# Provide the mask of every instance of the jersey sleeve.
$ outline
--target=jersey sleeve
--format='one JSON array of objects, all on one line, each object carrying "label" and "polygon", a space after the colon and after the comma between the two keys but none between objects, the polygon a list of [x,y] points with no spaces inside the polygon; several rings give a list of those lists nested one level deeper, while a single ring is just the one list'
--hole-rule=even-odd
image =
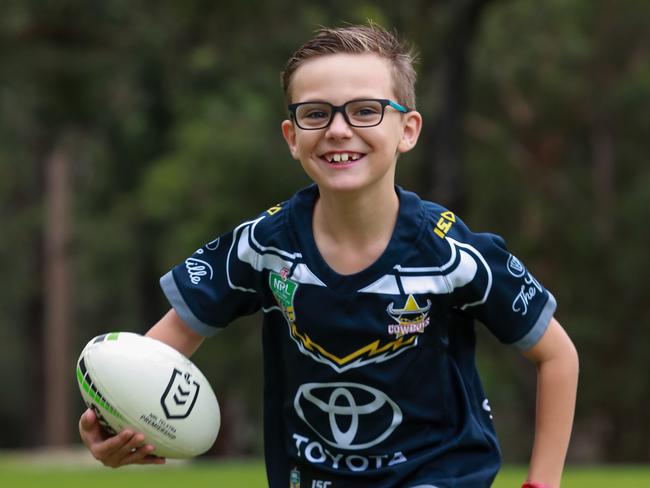
[{"label": "jersey sleeve", "polygon": [[161,286],[169,302],[184,322],[197,333],[206,336],[212,335],[238,317],[253,313],[260,308],[260,299],[256,284],[258,278],[255,269],[248,263],[238,259],[236,247],[244,224],[237,229],[214,240],[201,247],[183,262],[177,265],[160,279]]},{"label": "jersey sleeve", "polygon": [[552,294],[537,280],[519,259],[509,252],[503,239],[497,235],[486,233],[472,233],[461,220],[457,220],[445,238],[450,240],[450,245],[467,264],[470,275],[458,287],[453,287],[452,298],[453,305],[482,322],[501,342],[512,345],[523,351],[528,350],[538,342],[546,330],[556,308],[556,301]]}]

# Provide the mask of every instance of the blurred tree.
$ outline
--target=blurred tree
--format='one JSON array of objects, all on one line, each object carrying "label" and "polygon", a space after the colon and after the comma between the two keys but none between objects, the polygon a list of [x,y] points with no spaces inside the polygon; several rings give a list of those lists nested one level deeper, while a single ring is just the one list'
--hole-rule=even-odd
[{"label": "blurred tree", "polygon": [[[637,346],[648,343],[648,317],[641,296],[647,294],[645,280],[649,264],[638,248],[648,242],[643,223],[647,220],[648,170],[643,164],[644,128],[649,127],[646,112],[637,108],[648,105],[650,94],[647,59],[650,39],[645,26],[650,15],[648,2],[577,1],[511,2],[490,11],[475,57],[474,71],[477,75],[472,91],[467,130],[470,135],[468,185],[471,189],[469,220],[502,234],[555,293],[559,303],[558,316],[573,337],[581,354],[582,374],[572,456],[578,459],[648,461],[649,417],[643,412],[650,393],[650,382],[644,373],[650,366],[650,357]],[[529,432],[532,424],[534,388],[514,358],[493,375],[511,386],[497,391],[511,391],[500,406],[506,408],[516,395],[527,394],[528,413],[510,409],[502,425],[511,433]],[[515,452],[523,452],[530,439],[519,434],[512,437]],[[486,361],[487,370],[496,368]],[[635,429],[628,428],[633,417]]]},{"label": "blurred tree", "polygon": [[466,204],[466,188],[463,167],[463,152],[464,142],[462,124],[465,115],[468,84],[470,51],[478,30],[480,21],[491,0],[465,0],[460,2],[456,2],[448,9],[450,18],[445,29],[445,34],[438,48],[439,52],[435,59],[428,58],[424,60],[428,71],[424,71],[420,84],[432,94],[436,94],[434,107],[429,96],[426,105],[419,109],[430,116],[432,121],[424,125],[420,147],[422,176],[418,190],[426,198],[437,201],[457,212],[463,212]]},{"label": "blurred tree", "polygon": [[44,225],[44,316],[43,343],[47,345],[43,350],[44,384],[44,401],[49,407],[45,416],[45,442],[49,445],[64,445],[70,442],[69,432],[65,420],[71,417],[67,359],[70,355],[71,335],[70,331],[72,318],[70,313],[71,303],[70,257],[70,198],[72,191],[70,186],[71,154],[64,142],[55,147],[46,162],[45,177],[45,187],[46,217]]}]

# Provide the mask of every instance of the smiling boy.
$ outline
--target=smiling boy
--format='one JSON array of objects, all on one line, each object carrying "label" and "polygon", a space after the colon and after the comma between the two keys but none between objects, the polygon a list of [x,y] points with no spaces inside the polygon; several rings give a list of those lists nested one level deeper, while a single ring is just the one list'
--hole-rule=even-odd
[{"label": "smiling boy", "polygon": [[[397,156],[415,147],[423,120],[415,109],[414,74],[410,54],[393,34],[375,26],[354,26],[337,29],[322,29],[295,53],[282,76],[290,117],[282,123],[282,133],[292,154],[315,184],[203,247],[160,280],[173,309],[147,333],[190,356],[206,338],[241,315],[263,310],[265,445],[267,472],[270,487],[373,487],[433,488],[490,486],[501,464],[490,408],[474,364],[474,319],[478,319],[501,341],[518,349],[538,367],[538,394],[535,438],[527,486],[559,486],[571,429],[577,382],[577,355],[570,340],[554,317],[555,299],[505,247],[503,240],[494,235],[472,233],[454,213],[394,185]],[[94,455],[108,466],[163,461],[150,455],[153,446],[142,446],[143,435],[128,431],[106,439],[90,410],[80,420],[81,437]],[[199,259],[214,272],[200,278],[189,274],[187,263]]]}]

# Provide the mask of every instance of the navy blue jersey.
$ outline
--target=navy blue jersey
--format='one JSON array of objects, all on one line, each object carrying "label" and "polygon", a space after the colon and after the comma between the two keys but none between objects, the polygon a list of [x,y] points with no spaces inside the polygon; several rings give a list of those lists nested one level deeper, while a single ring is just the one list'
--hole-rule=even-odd
[{"label": "navy blue jersey", "polygon": [[321,487],[489,487],[499,468],[500,454],[487,401],[474,364],[474,319],[478,319],[501,341],[525,351],[541,338],[555,309],[555,299],[506,248],[502,239],[495,235],[471,232],[457,216],[439,205],[421,200],[417,195],[397,188],[400,204],[396,226],[386,250],[376,262],[357,274],[342,276],[330,268],[318,252],[312,232],[312,213],[319,189],[313,185],[256,218],[205,245],[161,279],[162,288],[180,317],[194,330],[208,337],[240,316],[263,310],[265,454],[269,484],[272,488]]}]

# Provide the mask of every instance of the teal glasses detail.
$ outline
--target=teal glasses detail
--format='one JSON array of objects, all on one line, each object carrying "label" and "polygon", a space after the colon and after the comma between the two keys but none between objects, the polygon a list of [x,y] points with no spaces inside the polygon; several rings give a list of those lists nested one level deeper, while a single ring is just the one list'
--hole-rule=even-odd
[{"label": "teal glasses detail", "polygon": [[329,126],[338,111],[342,114],[347,124],[353,127],[364,128],[378,126],[382,121],[384,116],[385,108],[389,106],[402,113],[408,113],[408,109],[397,103],[387,99],[361,99],[349,101],[342,105],[336,106],[328,102],[314,101],[298,103],[287,105],[292,119],[298,127],[304,130],[312,130],[323,129]]}]

